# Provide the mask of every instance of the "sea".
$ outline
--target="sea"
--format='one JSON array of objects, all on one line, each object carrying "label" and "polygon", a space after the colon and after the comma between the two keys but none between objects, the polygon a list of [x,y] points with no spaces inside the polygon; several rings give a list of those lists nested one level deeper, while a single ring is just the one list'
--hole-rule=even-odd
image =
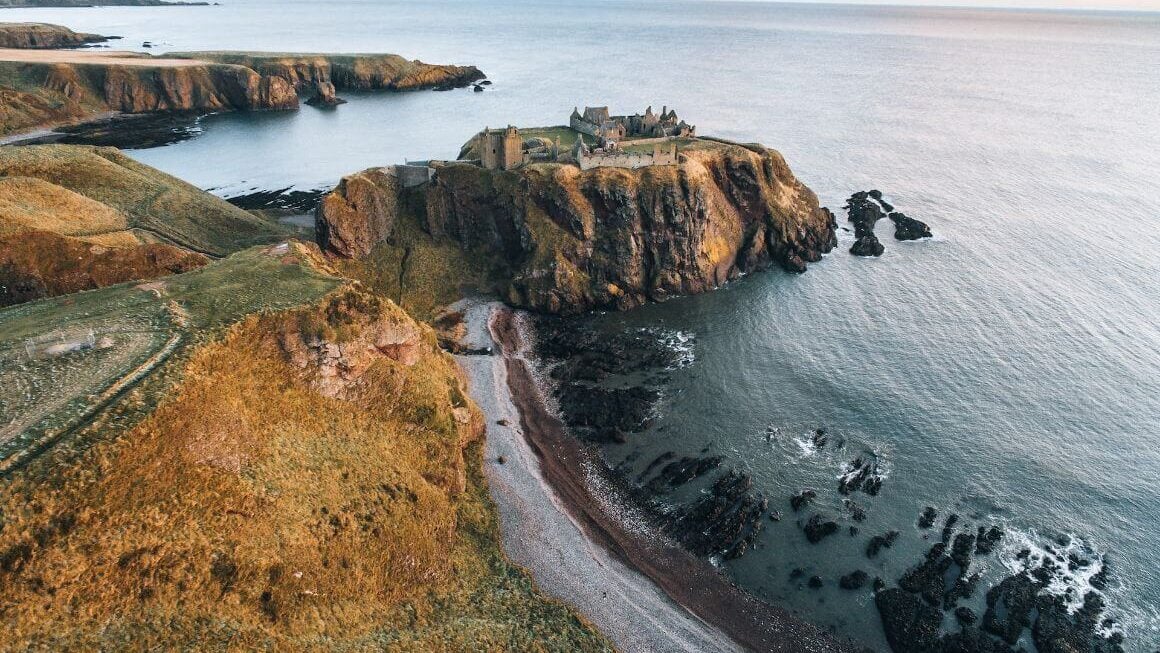
[{"label": "sea", "polygon": [[[1082,596],[1097,570],[1108,567],[1107,611],[1132,653],[1160,648],[1160,90],[1160,14],[671,0],[426,0],[223,0],[214,7],[3,9],[0,19],[45,21],[125,38],[114,47],[153,52],[220,49],[321,52],[393,52],[428,62],[478,65],[493,83],[484,90],[390,94],[342,93],[349,103],[332,110],[216,115],[200,119],[196,138],[130,155],[225,197],[261,190],[327,188],[345,174],[371,166],[456,156],[462,143],[486,126],[563,124],[574,107],[608,105],[614,114],[673,108],[702,134],[763,143],[782,152],[794,171],[847,226],[842,206],[851,192],[878,188],[896,208],[931,225],[933,239],[896,243],[888,220],[877,227],[886,251],[880,259],[850,256],[851,233],[841,229],[838,248],[804,274],[756,273],[708,294],[597,317],[601,329],[649,333],[686,353],[686,363],[673,371],[651,429],[605,451],[610,462],[647,461],[666,451],[694,455],[707,448],[748,473],[784,519],[766,525],[757,549],[721,565],[745,588],[873,649],[888,650],[870,592],[841,590],[835,579],[858,568],[891,582],[922,557],[950,512],[969,525],[1001,524],[1007,532],[996,553],[976,563],[995,579],[1019,567],[1019,552],[1085,561],[1051,589]],[[837,479],[858,455],[877,462],[885,480],[878,496],[852,495],[868,511],[856,537],[843,532],[811,546],[798,528],[787,497],[808,486],[819,490],[817,509],[843,515]],[[865,537],[894,529],[902,534],[888,554],[867,560]],[[930,532],[916,527],[917,514],[928,505],[941,515]],[[830,436],[821,448],[809,436],[820,427]],[[825,585],[811,590],[802,580],[816,573]]]}]

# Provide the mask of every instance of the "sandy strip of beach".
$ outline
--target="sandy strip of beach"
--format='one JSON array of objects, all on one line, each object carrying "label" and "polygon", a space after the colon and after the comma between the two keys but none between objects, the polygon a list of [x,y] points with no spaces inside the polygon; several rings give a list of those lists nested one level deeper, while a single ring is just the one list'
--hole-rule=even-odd
[{"label": "sandy strip of beach", "polygon": [[199,60],[156,57],[141,53],[128,51],[86,50],[74,50],[70,49],[54,50],[0,48],[0,61],[24,63],[73,64],[92,64],[161,67],[181,67],[205,65],[205,62]]},{"label": "sandy strip of beach", "polygon": [[504,549],[514,562],[528,569],[543,592],[570,604],[612,640],[619,650],[694,652],[750,650],[767,651],[853,651],[854,647],[833,639],[829,634],[743,592],[712,566],[649,531],[627,506],[593,487],[602,486],[602,466],[593,453],[567,434],[564,425],[546,408],[524,350],[518,315],[498,302],[466,302],[462,305],[468,332],[463,344],[474,349],[492,347],[497,356],[456,356],[469,375],[473,397],[488,417],[486,469],[493,498],[499,507]]}]

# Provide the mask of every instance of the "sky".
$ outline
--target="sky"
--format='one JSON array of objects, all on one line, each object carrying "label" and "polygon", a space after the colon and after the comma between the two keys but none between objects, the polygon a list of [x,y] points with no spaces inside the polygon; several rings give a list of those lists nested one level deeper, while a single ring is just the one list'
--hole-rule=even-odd
[{"label": "sky", "polygon": [[846,4],[895,5],[934,6],[995,7],[1025,9],[1065,9],[1135,11],[1145,11],[1160,12],[1160,0],[788,0],[786,1]]}]

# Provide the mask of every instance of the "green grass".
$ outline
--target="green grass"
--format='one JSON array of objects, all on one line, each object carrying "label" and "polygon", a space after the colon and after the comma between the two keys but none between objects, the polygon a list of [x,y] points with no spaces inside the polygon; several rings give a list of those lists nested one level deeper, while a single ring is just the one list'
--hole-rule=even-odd
[{"label": "green grass", "polygon": [[[107,392],[141,366],[175,346],[184,347],[252,313],[284,309],[312,302],[339,286],[341,281],[307,266],[284,261],[285,257],[268,255],[265,248],[252,248],[189,273],[163,279],[158,291],[138,289],[135,283],[32,302],[0,310],[0,368],[4,369],[5,382],[0,389],[0,462],[67,432],[101,406]],[[113,346],[52,356],[44,354],[44,347],[63,341],[70,342],[85,339],[90,332],[97,338],[111,338]]]}]

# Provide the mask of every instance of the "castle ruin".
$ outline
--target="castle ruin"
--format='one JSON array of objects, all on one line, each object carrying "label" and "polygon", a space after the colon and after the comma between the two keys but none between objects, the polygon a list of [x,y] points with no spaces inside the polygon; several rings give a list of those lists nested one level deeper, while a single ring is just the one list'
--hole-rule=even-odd
[{"label": "castle ruin", "polygon": [[610,116],[608,107],[585,107],[583,114],[575,107],[570,117],[570,127],[574,130],[595,137],[600,140],[618,141],[627,138],[695,137],[695,127],[679,119],[675,111],[664,107],[659,115],[655,114],[651,106],[647,108],[645,113],[628,116]]},{"label": "castle ruin", "polygon": [[489,169],[495,169],[510,170],[524,163],[523,141],[520,136],[518,129],[510,125],[506,129],[499,131],[493,131],[487,128],[480,134],[479,151],[482,167]]},{"label": "castle ruin", "polygon": [[[495,170],[510,170],[533,163],[571,162],[586,170],[601,167],[639,168],[654,165],[675,165],[678,161],[676,138],[695,138],[695,127],[679,119],[675,111],[664,107],[658,115],[649,106],[644,113],[627,116],[611,116],[607,107],[585,107],[584,112],[574,109],[570,118],[570,129],[575,132],[576,140],[569,153],[561,150],[559,135],[553,140],[540,136],[533,136],[525,140],[518,129],[509,125],[504,131],[487,128],[477,136],[476,145],[482,167]],[[585,142],[584,135],[595,138],[595,146]],[[651,151],[642,147],[651,144]]]}]

